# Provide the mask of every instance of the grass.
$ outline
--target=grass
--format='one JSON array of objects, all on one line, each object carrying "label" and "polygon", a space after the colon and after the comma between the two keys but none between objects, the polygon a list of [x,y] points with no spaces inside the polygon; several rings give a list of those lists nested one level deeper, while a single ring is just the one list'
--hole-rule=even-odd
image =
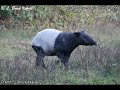
[{"label": "grass", "polygon": [[[47,84],[54,85],[97,85],[120,84],[120,78],[119,80],[120,73],[120,69],[119,71],[120,65],[119,66],[120,56],[120,32],[119,28],[120,26],[117,26],[115,22],[112,21],[108,23],[109,20],[104,17],[99,20],[97,21],[94,16],[98,16],[102,14],[107,13],[107,9],[106,11],[102,10],[97,11],[97,7],[92,15],[91,10],[92,9],[86,9],[89,13],[89,17],[86,19],[84,15],[86,15],[86,11],[80,9],[82,13],[78,12],[65,12],[68,11],[64,8],[68,6],[64,6],[52,7],[51,5],[52,9],[50,10],[56,10],[54,13],[51,13],[51,17],[47,13],[49,7],[44,7],[40,8],[47,11],[42,11],[47,14],[43,17],[46,17],[52,18],[55,23],[50,23],[49,19],[45,20],[42,21],[38,23],[36,19],[38,30],[35,26],[35,28],[27,28],[19,27],[10,29],[2,30],[0,32],[0,84],[7,84],[13,85],[22,84],[26,84],[33,85],[31,84],[44,85],[49,85]],[[80,31],[85,28],[85,32],[91,35],[98,43],[98,45],[93,47],[89,46],[88,47],[84,46],[80,46],[75,49],[71,55],[69,62],[70,69],[67,71],[64,70],[61,64],[56,65],[55,62],[58,58],[53,56],[45,57],[44,62],[45,60],[45,64],[48,68],[49,69],[45,70],[41,68],[35,69],[35,58],[36,54],[35,53],[31,47],[31,41],[34,35],[39,31],[45,28],[49,28],[50,27],[55,28],[64,31],[72,32],[76,31]],[[82,19],[88,22],[83,24],[81,21],[78,21]],[[69,20],[65,19],[68,15]],[[61,16],[60,21],[57,17],[58,17]],[[75,7],[79,8],[79,5]],[[55,18],[54,15],[55,12],[56,16]],[[101,24],[97,22],[101,21]],[[96,22],[94,25],[95,20]],[[79,17],[80,15],[81,19]]]}]

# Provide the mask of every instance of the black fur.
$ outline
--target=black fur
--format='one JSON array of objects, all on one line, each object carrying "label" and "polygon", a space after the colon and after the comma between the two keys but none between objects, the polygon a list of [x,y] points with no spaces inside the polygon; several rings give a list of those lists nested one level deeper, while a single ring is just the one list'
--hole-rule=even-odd
[{"label": "black fur", "polygon": [[56,39],[55,45],[54,48],[55,52],[57,55],[58,56],[60,55],[58,54],[69,55],[70,55],[73,50],[79,45],[78,38],[75,34],[71,33],[60,33]]}]

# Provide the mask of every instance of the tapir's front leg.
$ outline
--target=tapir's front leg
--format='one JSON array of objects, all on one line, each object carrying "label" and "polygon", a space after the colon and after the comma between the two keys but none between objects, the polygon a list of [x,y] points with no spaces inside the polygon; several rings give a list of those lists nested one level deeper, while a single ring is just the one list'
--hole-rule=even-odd
[{"label": "tapir's front leg", "polygon": [[69,69],[69,65],[68,64],[69,58],[70,56],[69,55],[65,56],[64,55],[60,57],[59,57],[61,61],[61,63],[63,63],[66,71],[67,70]]}]

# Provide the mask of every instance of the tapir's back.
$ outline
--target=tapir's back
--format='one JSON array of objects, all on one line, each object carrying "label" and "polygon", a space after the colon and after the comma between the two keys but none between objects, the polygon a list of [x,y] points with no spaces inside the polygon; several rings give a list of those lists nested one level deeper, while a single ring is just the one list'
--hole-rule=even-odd
[{"label": "tapir's back", "polygon": [[53,50],[56,38],[59,34],[60,32],[61,34],[61,31],[54,29],[46,29],[41,31],[33,38],[32,43],[32,45],[35,46],[41,47],[43,50],[47,52],[48,51],[49,51]]}]

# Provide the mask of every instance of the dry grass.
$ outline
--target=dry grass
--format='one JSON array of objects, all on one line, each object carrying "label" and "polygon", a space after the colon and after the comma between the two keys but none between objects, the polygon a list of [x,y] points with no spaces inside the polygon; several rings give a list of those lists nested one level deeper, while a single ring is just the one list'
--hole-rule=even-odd
[{"label": "dry grass", "polygon": [[[90,25],[86,24],[79,23],[79,17],[72,19],[71,23],[67,24],[63,27],[60,26],[54,27],[63,31],[73,32],[76,31],[81,31],[83,28],[88,33],[98,42],[98,46],[87,46],[89,47],[81,46],[77,47],[73,52],[70,58],[69,65],[71,70],[65,71],[60,64],[56,65],[55,62],[58,58],[53,56],[45,57],[44,62],[45,60],[45,64],[48,68],[49,69],[45,70],[41,68],[36,69],[35,66],[35,57],[36,55],[32,48],[30,44],[33,36],[40,30],[44,29],[45,27],[44,22],[41,24],[37,23],[39,28],[39,30],[34,30],[34,28],[24,28],[24,30],[22,30],[22,28],[13,29],[9,30],[1,30],[0,37],[0,84],[30,84],[54,84],[59,85],[63,84],[64,85],[66,84],[71,85],[76,84],[80,85],[84,84],[84,85],[88,84],[95,85],[101,84],[99,85],[112,84],[120,84],[120,78],[119,80],[120,74],[120,37],[120,29],[119,31],[120,26],[117,23],[113,22],[108,22],[107,19],[100,19],[96,20],[95,19],[96,23],[88,24]],[[91,12],[91,9],[86,9],[90,12]],[[100,11],[99,10],[98,15],[102,12]],[[79,8],[79,5],[75,7]],[[86,10],[82,12],[86,13]],[[97,12],[96,15],[97,17]],[[73,20],[75,19],[76,21]]]}]

